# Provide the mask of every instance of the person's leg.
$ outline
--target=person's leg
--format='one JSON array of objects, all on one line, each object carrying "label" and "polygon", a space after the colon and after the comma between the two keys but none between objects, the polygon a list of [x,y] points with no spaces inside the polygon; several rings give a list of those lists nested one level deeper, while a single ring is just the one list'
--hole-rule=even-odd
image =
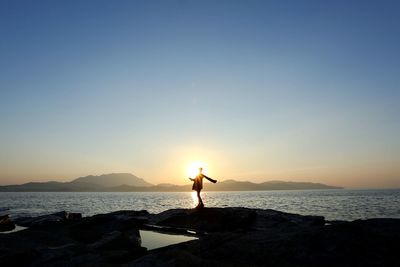
[{"label": "person's leg", "polygon": [[203,207],[204,205],[200,194],[201,190],[199,190],[197,191],[198,203],[198,207]]},{"label": "person's leg", "polygon": [[201,204],[202,202],[202,200],[200,194],[200,190],[197,191],[198,204]]}]

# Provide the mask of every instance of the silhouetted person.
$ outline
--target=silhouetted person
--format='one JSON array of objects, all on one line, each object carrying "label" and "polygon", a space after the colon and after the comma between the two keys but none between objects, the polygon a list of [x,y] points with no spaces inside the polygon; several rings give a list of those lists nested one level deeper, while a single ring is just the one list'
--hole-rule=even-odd
[{"label": "silhouetted person", "polygon": [[203,208],[204,206],[203,202],[200,195],[200,191],[202,190],[203,186],[203,178],[205,178],[211,182],[214,183],[215,183],[218,181],[211,178],[206,176],[207,175],[202,174],[202,168],[199,168],[199,173],[194,179],[189,177],[190,180],[194,182],[192,188],[193,191],[194,189],[197,193],[198,200],[198,204],[196,208]]}]

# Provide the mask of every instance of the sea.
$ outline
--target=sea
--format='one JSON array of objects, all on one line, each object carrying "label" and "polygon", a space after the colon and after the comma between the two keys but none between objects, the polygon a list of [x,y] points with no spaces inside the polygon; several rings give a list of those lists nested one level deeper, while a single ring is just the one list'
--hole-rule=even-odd
[{"label": "sea", "polygon": [[[271,209],[304,215],[316,215],[323,216],[328,220],[350,220],[374,218],[400,218],[400,189],[374,190],[353,190],[341,189],[339,190],[313,190],[267,191],[202,192],[202,197],[206,207],[242,207],[262,209]],[[196,197],[194,192],[0,192],[0,214],[8,214],[12,217],[35,216],[43,215],[61,211],[78,212],[85,216],[110,212],[120,210],[146,210],[152,213],[156,213],[175,208],[193,208],[196,204]]]}]

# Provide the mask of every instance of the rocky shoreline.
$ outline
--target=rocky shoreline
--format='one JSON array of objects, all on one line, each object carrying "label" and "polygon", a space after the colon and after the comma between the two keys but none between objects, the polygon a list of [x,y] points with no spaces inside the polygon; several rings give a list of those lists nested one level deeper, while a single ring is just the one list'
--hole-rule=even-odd
[{"label": "rocky shoreline", "polygon": [[[120,211],[83,218],[79,213],[61,212],[44,216],[19,218],[12,220],[6,216],[1,216],[0,231],[11,230],[15,224],[28,228],[23,230],[10,233],[0,233],[0,266],[220,266],[400,266],[398,251],[400,236],[400,219],[374,219],[350,221],[327,221],[321,216],[304,216],[271,210],[239,208],[205,208],[200,210],[188,209],[174,209],[155,214],[151,214],[146,211]],[[140,230],[144,229],[173,234],[195,235],[199,239],[151,250],[141,246]]]}]

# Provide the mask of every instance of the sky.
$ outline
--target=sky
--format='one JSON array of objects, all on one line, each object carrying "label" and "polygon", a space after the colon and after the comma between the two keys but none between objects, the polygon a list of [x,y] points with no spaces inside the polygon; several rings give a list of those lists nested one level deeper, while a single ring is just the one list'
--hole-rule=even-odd
[{"label": "sky", "polygon": [[16,1],[1,0],[0,5],[0,184],[17,184],[32,181],[68,181],[80,176],[117,172],[130,172],[152,183],[187,184],[187,166],[200,161],[208,175],[219,180],[232,179],[259,182],[274,180],[318,182],[352,188],[400,188],[400,1],[183,1]]}]

